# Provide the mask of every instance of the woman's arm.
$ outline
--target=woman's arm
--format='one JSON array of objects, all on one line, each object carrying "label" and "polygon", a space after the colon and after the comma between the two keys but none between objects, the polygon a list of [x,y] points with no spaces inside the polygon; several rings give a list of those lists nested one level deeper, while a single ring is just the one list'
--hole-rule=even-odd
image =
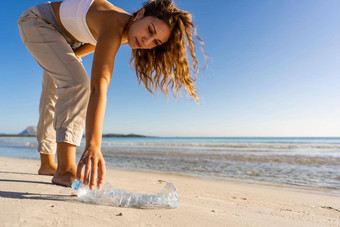
[{"label": "woman's arm", "polygon": [[119,48],[121,37],[116,34],[112,34],[114,30],[114,29],[107,29],[108,32],[99,35],[94,55],[91,76],[91,93],[88,106],[86,120],[86,143],[85,150],[79,162],[77,172],[77,179],[80,179],[83,166],[85,165],[84,184],[90,183],[90,188],[93,189],[95,185],[96,176],[97,174],[97,186],[99,187],[103,182],[105,171],[105,163],[101,151],[102,130],[106,105],[107,91],[111,80],[113,69],[115,56]]},{"label": "woman's arm", "polygon": [[83,45],[75,51],[76,56],[79,58],[81,58],[93,52],[94,52],[95,48],[95,46],[90,44],[85,44]]}]

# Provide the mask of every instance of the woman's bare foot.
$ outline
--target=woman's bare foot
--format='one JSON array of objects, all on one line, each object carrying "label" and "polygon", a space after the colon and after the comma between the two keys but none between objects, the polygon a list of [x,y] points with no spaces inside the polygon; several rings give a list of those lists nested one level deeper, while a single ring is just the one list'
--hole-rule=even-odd
[{"label": "woman's bare foot", "polygon": [[58,143],[57,144],[57,149],[58,167],[52,179],[52,183],[63,186],[70,187],[75,179],[76,177],[77,166],[76,165],[76,146],[68,143],[62,142]]},{"label": "woman's bare foot", "polygon": [[41,162],[40,170],[39,168],[38,173],[40,175],[49,175],[53,176],[55,173],[57,169],[57,165],[55,162],[55,154],[42,154],[41,152],[40,156]]},{"label": "woman's bare foot", "polygon": [[74,168],[67,170],[61,171],[63,170],[57,170],[57,171],[52,179],[52,183],[59,185],[66,186],[66,187],[70,187],[71,186],[73,181],[75,180],[76,176],[76,165]]}]

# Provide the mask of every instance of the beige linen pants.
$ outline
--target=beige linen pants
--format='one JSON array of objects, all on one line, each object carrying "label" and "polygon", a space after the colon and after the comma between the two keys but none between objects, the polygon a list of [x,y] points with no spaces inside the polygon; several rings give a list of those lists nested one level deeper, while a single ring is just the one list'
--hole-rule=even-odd
[{"label": "beige linen pants", "polygon": [[43,74],[42,89],[39,108],[39,120],[37,128],[37,139],[39,144],[38,151],[44,154],[53,154],[56,150],[56,143],[61,142],[65,142],[76,145],[80,145],[81,140],[85,124],[85,119],[90,90],[90,85],[88,76],[81,62],[77,59],[73,50],[63,35],[51,24],[46,21],[41,15],[35,6],[24,12],[18,20],[18,26],[21,37],[24,44],[36,61],[43,68]]}]

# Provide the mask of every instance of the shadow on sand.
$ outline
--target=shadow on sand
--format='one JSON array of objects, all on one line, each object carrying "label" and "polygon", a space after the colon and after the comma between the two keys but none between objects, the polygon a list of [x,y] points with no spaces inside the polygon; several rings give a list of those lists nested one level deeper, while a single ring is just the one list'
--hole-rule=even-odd
[{"label": "shadow on sand", "polygon": [[1,171],[0,172],[0,173],[9,174],[19,174],[22,175],[20,174],[27,175],[38,175],[38,173],[30,173],[16,172]]},{"label": "shadow on sand", "polygon": [[20,192],[0,191],[0,197],[4,198],[19,199],[24,199],[43,200],[57,201],[74,202],[79,202],[77,199],[76,195],[57,195],[36,193]]},{"label": "shadow on sand", "polygon": [[[0,198],[22,199],[24,199],[43,200],[60,201],[75,202],[79,202],[76,195],[59,195],[37,193],[23,192],[4,191],[0,191]],[[0,182],[5,182],[26,183],[40,184],[49,185],[53,185],[52,183],[40,181],[34,181],[20,180],[4,179],[0,179]]]},{"label": "shadow on sand", "polygon": [[25,183],[30,183],[39,184],[43,184],[52,185],[52,183],[39,181],[34,181],[18,180],[4,179],[0,179],[0,182],[10,182]]}]

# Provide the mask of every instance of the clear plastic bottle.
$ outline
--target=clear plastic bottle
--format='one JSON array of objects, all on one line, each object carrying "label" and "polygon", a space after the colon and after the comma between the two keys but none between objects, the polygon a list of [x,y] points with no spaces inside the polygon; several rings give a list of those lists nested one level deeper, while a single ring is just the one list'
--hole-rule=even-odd
[{"label": "clear plastic bottle", "polygon": [[177,208],[179,204],[178,196],[176,192],[176,189],[173,183],[167,183],[164,187],[162,191],[154,195],[127,192],[123,190],[118,189],[106,182],[105,182],[100,189],[95,188],[94,190],[90,190],[88,185],[84,185],[81,181],[74,180],[71,187],[76,190],[78,190],[78,198],[86,202],[93,203],[113,205],[119,207],[123,207],[146,208],[150,209],[157,208]]}]

